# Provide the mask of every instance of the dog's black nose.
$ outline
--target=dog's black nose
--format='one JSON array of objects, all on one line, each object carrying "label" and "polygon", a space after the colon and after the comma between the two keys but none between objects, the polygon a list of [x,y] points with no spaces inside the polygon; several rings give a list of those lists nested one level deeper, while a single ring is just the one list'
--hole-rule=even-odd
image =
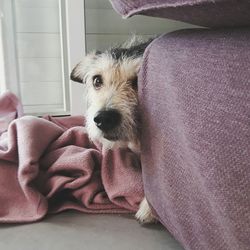
[{"label": "dog's black nose", "polygon": [[94,118],[94,122],[95,122],[97,127],[103,131],[105,132],[109,131],[113,129],[119,125],[121,121],[121,115],[117,110],[111,109],[112,110],[100,111]]}]

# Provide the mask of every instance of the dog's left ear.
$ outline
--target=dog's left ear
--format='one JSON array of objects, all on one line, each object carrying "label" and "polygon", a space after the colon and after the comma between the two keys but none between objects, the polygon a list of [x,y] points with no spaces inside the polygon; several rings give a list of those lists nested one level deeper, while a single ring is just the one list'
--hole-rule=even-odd
[{"label": "dog's left ear", "polygon": [[83,58],[83,60],[74,67],[70,75],[70,79],[73,81],[81,83],[85,83],[86,81],[85,77],[90,68],[94,62],[98,57],[101,53],[100,51],[95,51],[91,53],[90,53]]},{"label": "dog's left ear", "polygon": [[82,62],[81,62],[77,64],[72,71],[70,75],[70,79],[73,81],[81,83],[84,83],[84,73],[83,75],[81,71],[82,67]]}]

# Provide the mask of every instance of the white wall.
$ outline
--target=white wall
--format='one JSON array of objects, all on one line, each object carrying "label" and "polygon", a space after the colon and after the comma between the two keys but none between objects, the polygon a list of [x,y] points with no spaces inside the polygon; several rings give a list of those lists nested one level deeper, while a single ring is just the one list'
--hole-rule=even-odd
[{"label": "white wall", "polygon": [[60,32],[60,20],[58,0],[14,0],[14,11],[16,38],[18,70],[21,98],[26,112],[44,112],[44,113],[63,109],[63,89],[62,85],[63,81],[62,70],[62,62]]}]

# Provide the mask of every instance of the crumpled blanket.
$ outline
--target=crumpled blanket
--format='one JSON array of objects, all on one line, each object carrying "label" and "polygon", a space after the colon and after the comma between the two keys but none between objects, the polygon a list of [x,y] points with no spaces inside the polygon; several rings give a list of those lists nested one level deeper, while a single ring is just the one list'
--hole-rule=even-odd
[{"label": "crumpled blanket", "polygon": [[0,222],[6,223],[32,222],[42,219],[47,213],[57,213],[69,209],[73,209],[88,213],[126,213],[136,211],[143,196],[143,189],[139,157],[128,149],[103,150],[101,145],[97,145],[90,141],[84,127],[84,117],[74,116],[56,118],[50,116],[39,118],[32,116],[22,116],[22,107],[16,96],[9,92],[0,97]]}]

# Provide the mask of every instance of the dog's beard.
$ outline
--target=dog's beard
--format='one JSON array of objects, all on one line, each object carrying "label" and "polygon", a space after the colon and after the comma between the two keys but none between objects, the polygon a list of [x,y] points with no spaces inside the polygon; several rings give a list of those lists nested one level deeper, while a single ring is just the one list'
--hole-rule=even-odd
[{"label": "dog's beard", "polygon": [[119,133],[109,132],[105,132],[107,133],[103,133],[103,137],[108,140],[111,141],[115,142],[116,141],[124,140],[126,138],[122,138]]},{"label": "dog's beard", "polygon": [[137,133],[135,132],[135,128],[131,129],[132,128],[128,129],[131,131],[132,130],[134,132],[128,134],[128,130],[123,128],[124,127],[119,127],[111,131],[107,132],[102,132],[102,137],[106,139],[113,142],[118,141],[122,141],[127,142],[132,141],[136,136],[137,138]]}]

